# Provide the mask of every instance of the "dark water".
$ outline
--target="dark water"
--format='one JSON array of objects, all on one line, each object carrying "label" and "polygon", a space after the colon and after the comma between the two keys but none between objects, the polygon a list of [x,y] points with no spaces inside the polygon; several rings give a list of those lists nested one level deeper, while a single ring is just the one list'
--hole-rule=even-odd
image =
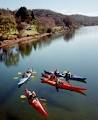
[{"label": "dark water", "polygon": [[[50,38],[46,40],[46,38],[42,39],[41,42],[30,43],[20,44],[13,47],[1,50],[0,51],[0,82],[1,80],[0,89],[0,120],[41,120],[43,119],[35,110],[30,107],[27,101],[28,100],[22,100],[20,99],[20,95],[24,93],[24,90],[26,87],[31,90],[35,90],[38,96],[47,99],[46,107],[48,111],[49,115],[49,120],[90,120],[95,119],[93,120],[98,120],[98,51],[98,28],[97,26],[95,27],[85,27],[78,30],[76,32],[66,36],[66,37],[63,36],[51,39],[52,38]],[[72,83],[75,85],[82,86],[87,88],[86,96],[81,95],[77,93],[72,92],[63,90],[61,90],[57,93],[54,87],[44,84],[40,83],[41,71],[42,73],[44,69],[49,70],[54,70],[57,68],[62,72],[66,69],[71,71],[73,74],[80,75],[84,77],[87,77],[87,84],[82,83],[73,81]],[[13,77],[17,75],[18,71],[24,71],[31,66],[32,66],[37,73],[37,77],[34,79],[29,80],[28,82],[19,88],[17,87],[18,80],[14,80]]]}]

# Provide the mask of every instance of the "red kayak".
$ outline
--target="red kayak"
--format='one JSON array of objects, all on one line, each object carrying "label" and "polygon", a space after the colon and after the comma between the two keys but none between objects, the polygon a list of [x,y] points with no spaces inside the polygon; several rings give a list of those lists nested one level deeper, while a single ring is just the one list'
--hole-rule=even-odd
[{"label": "red kayak", "polygon": [[40,113],[43,117],[47,118],[48,116],[48,114],[44,107],[41,103],[39,99],[37,98],[29,98],[31,92],[27,89],[25,89],[25,95],[27,96],[29,104],[34,108],[36,109],[36,111]]},{"label": "red kayak", "polygon": [[[71,85],[71,84],[66,82],[62,80],[61,79],[61,83],[57,85],[58,88],[72,91],[80,93],[85,95],[85,90],[88,90],[85,88],[83,88]],[[55,80],[51,80],[47,78],[42,78],[42,81],[40,82],[44,83],[54,86],[56,86],[56,81]]]}]

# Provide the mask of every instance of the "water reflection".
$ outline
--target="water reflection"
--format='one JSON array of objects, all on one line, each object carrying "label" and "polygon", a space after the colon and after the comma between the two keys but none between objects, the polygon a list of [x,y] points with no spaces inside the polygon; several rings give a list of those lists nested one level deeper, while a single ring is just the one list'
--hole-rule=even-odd
[{"label": "water reflection", "polygon": [[[17,65],[19,61],[20,57],[21,55],[23,59],[25,56],[29,56],[31,54],[32,50],[42,49],[42,48],[50,45],[53,41],[57,40],[56,38],[62,37],[61,36],[61,34],[57,34],[59,35],[48,36],[44,37],[39,40],[28,42],[19,43],[19,44],[9,48],[0,48],[0,62],[2,62],[8,67],[13,65]],[[75,33],[76,32],[73,32],[69,33],[65,35],[64,34],[64,38],[67,42],[68,41],[72,38]]]},{"label": "water reflection", "polygon": [[27,43],[23,44],[20,43],[18,47],[19,47],[19,51],[22,57],[27,56],[29,56],[32,50],[32,44],[31,43]]},{"label": "water reflection", "polygon": [[67,43],[68,42],[75,36],[75,30],[71,30],[70,32],[64,34],[64,39]]},{"label": "water reflection", "polygon": [[7,67],[11,66],[12,65],[17,65],[19,60],[19,55],[18,46],[10,48],[6,48],[2,49],[1,47],[0,52],[0,62],[4,62]]},{"label": "water reflection", "polygon": [[21,120],[21,118],[15,114],[13,114],[9,112],[7,112],[6,115],[6,120]]},{"label": "water reflection", "polygon": [[11,97],[12,97],[15,92],[16,92],[17,88],[17,84],[16,84],[18,82],[15,82],[15,83],[14,85],[9,88],[11,89],[9,89],[4,93],[0,96],[2,96],[0,99],[0,105],[2,105]]}]

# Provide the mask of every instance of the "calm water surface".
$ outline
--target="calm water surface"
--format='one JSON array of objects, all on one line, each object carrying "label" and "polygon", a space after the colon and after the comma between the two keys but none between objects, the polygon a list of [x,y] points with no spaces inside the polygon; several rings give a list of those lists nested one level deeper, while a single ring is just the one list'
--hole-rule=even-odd
[{"label": "calm water surface", "polygon": [[[57,38],[51,39],[51,38],[46,40],[44,39],[40,42],[21,44],[14,46],[16,47],[7,48],[9,49],[0,50],[0,82],[1,80],[0,89],[0,120],[43,120],[43,119],[35,110],[30,107],[27,101],[28,100],[21,100],[20,97],[24,92],[24,90],[26,87],[31,90],[35,90],[38,96],[47,99],[46,105],[45,105],[49,113],[49,115],[48,120],[98,120],[98,51],[98,27],[96,26],[94,27],[84,27],[78,30],[74,33],[69,35],[67,35],[67,37],[62,36]],[[88,89],[85,96],[72,92],[64,90],[61,90],[57,93],[54,87],[44,84],[40,83],[41,72],[46,69],[47,70],[54,70],[57,68],[62,72],[66,69],[71,71],[74,74],[84,76],[82,77],[87,77],[87,84],[82,83],[73,81],[72,82],[74,85],[86,87]],[[31,79],[25,84],[19,88],[17,87],[18,80],[14,80],[13,77],[17,76],[18,71],[24,71],[31,66],[32,66],[35,71],[37,71],[37,75],[35,79]]]}]

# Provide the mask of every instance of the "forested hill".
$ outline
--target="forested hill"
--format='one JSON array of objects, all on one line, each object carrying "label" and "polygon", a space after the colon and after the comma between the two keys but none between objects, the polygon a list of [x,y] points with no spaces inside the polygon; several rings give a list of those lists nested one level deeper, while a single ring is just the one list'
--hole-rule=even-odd
[{"label": "forested hill", "polygon": [[70,17],[70,21],[71,20],[78,24],[86,26],[98,25],[98,17],[94,17],[82,15],[74,14],[76,15],[66,15],[59,13],[54,12],[54,11],[42,9],[36,9],[32,10],[34,11],[35,16],[40,17],[50,17],[54,19],[55,19],[55,20],[57,24],[61,24],[62,25],[63,24],[62,21],[65,17],[65,19],[68,17]]},{"label": "forested hill", "polygon": [[8,9],[0,9],[0,41],[2,41],[6,39],[14,39],[23,37],[28,36],[32,36],[45,33],[53,33],[65,31],[63,32],[68,33],[78,28],[83,25],[83,26],[87,26],[98,25],[98,17],[91,17],[80,15],[66,15],[49,10],[43,9],[31,9],[33,10],[28,9],[25,7],[21,7],[17,10],[12,11]]},{"label": "forested hill", "polygon": [[70,17],[74,19],[74,20],[82,25],[87,26],[89,26],[98,25],[98,17],[93,17],[81,15],[75,14],[77,15],[71,15]]}]

